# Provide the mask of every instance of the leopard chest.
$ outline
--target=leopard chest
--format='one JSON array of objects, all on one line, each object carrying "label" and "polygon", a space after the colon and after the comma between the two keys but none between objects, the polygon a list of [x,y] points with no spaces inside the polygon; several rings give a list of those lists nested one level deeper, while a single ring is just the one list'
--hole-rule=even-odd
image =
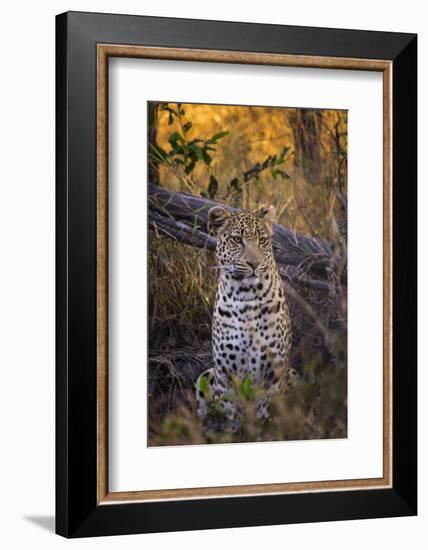
[{"label": "leopard chest", "polygon": [[232,375],[237,375],[241,378],[250,373],[256,382],[269,378],[271,372],[285,361],[290,344],[291,331],[287,304],[280,280],[274,274],[257,280],[252,283],[235,281],[220,281],[214,310],[212,339],[213,345],[214,364],[218,377],[224,381]]}]

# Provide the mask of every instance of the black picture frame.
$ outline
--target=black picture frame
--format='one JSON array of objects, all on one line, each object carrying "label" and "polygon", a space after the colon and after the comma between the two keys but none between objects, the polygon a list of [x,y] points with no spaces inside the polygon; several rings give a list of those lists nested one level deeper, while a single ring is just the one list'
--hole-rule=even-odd
[{"label": "black picture frame", "polygon": [[[56,349],[56,533],[66,537],[76,537],[311,522],[415,515],[417,511],[417,296],[416,292],[417,154],[417,35],[408,34],[148,17],[69,12],[56,17]],[[96,313],[96,176],[97,166],[96,73],[96,47],[99,43],[314,56],[326,56],[392,61],[393,97],[392,121],[393,303],[392,315],[393,379],[393,479],[391,488],[199,499],[175,501],[97,504],[97,436]]]}]

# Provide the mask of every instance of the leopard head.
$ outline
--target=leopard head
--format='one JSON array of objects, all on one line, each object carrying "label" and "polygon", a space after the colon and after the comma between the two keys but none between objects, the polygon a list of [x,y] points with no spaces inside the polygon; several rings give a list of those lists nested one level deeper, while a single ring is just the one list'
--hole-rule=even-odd
[{"label": "leopard head", "polygon": [[220,206],[215,206],[208,211],[208,231],[217,237],[216,255],[219,269],[224,273],[229,273],[234,279],[257,278],[272,267],[274,260],[272,245],[272,225],[275,214],[275,210],[273,206],[253,212],[241,211],[231,212]]}]

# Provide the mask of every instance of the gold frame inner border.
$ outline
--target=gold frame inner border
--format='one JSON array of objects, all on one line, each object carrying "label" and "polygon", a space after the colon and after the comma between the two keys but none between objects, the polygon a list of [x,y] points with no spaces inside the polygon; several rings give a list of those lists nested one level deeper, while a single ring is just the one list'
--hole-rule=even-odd
[{"label": "gold frame inner border", "polygon": [[[97,505],[113,503],[152,501],[157,500],[228,497],[322,491],[387,488],[392,486],[392,177],[392,62],[383,60],[258,53],[123,45],[117,44],[97,44],[97,180],[97,408]],[[160,490],[140,490],[125,492],[109,492],[108,483],[108,236],[108,61],[110,57],[119,57],[264,65],[296,67],[377,71],[383,74],[383,292],[383,476],[379,478],[264,484]]]}]

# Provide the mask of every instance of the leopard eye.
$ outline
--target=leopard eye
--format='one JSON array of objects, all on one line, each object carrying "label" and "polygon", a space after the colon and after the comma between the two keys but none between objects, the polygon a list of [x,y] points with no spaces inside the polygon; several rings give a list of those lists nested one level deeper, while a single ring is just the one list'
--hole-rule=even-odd
[{"label": "leopard eye", "polygon": [[269,239],[266,237],[260,237],[259,241],[261,245],[267,244]]},{"label": "leopard eye", "polygon": [[242,238],[239,236],[233,236],[232,239],[233,242],[237,244],[242,244]]}]

